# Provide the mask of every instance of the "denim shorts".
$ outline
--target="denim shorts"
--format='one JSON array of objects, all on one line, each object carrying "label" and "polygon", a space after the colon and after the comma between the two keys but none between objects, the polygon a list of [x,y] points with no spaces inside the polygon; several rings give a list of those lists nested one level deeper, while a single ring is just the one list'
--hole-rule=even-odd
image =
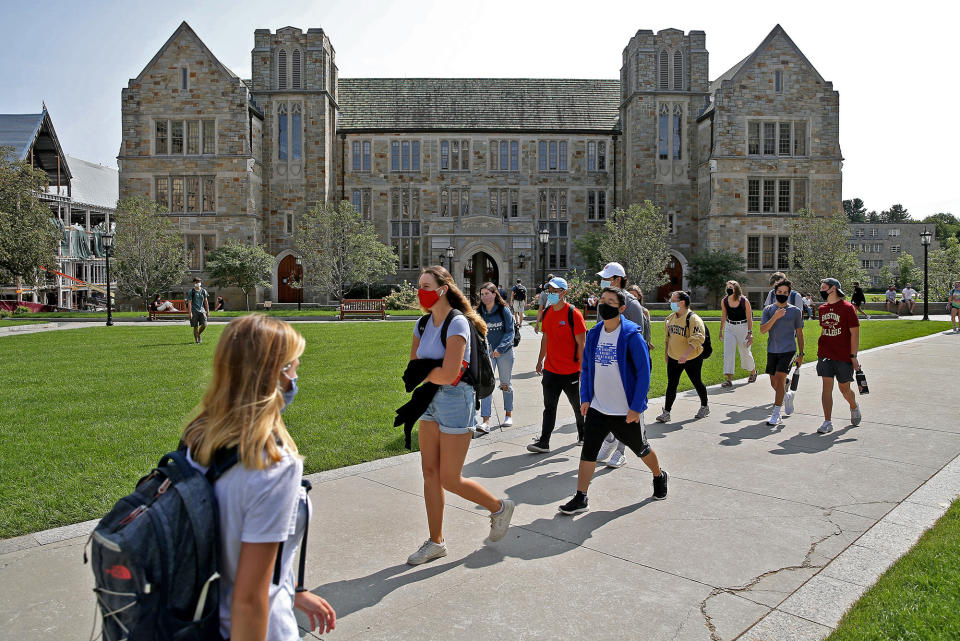
[{"label": "denim shorts", "polygon": [[453,434],[464,434],[473,432],[477,423],[477,418],[475,406],[475,391],[472,386],[461,381],[457,386],[443,385],[439,388],[424,414],[420,417],[420,421],[429,421],[438,422],[440,433]]}]

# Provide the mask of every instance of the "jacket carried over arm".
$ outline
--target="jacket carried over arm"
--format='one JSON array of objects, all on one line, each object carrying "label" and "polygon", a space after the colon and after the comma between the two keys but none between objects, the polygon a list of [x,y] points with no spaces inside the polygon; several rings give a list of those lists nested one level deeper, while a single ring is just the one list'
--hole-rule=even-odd
[{"label": "jacket carried over arm", "polygon": [[[617,362],[620,373],[621,380],[630,409],[640,413],[644,412],[647,407],[651,373],[648,348],[637,324],[621,315],[621,329],[617,345]],[[580,389],[581,403],[592,402],[594,394],[595,354],[603,326],[602,322],[597,324],[587,333],[581,367]]]},{"label": "jacket carried over arm", "polygon": [[394,427],[404,425],[404,439],[406,449],[412,449],[412,431],[413,425],[426,411],[439,388],[435,383],[423,382],[435,367],[442,367],[443,361],[439,359],[414,359],[409,361],[406,369],[402,377],[406,392],[413,392],[409,401],[395,411],[397,415],[394,422]]}]

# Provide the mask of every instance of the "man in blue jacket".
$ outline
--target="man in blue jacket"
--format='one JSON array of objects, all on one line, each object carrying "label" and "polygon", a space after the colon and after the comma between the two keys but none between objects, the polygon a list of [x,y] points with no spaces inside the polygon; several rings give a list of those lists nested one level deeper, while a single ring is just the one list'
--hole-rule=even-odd
[{"label": "man in blue jacket", "polygon": [[558,509],[566,515],[588,511],[587,491],[594,472],[599,451],[607,435],[611,433],[630,448],[653,473],[653,498],[659,500],[666,499],[668,474],[660,468],[658,458],[646,438],[643,414],[646,408],[650,381],[650,364],[647,346],[638,325],[622,316],[626,308],[626,296],[621,289],[606,286],[601,295],[597,314],[602,321],[587,333],[583,355],[580,385],[581,412],[585,417],[584,442],[581,451],[576,496]]}]

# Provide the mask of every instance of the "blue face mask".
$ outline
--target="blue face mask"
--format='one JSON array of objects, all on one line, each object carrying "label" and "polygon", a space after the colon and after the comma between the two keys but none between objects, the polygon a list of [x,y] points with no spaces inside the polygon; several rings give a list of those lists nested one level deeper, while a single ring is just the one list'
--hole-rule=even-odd
[{"label": "blue face mask", "polygon": [[611,281],[609,280],[601,280],[600,285],[601,289],[604,289],[608,287],[611,287]]},{"label": "blue face mask", "polygon": [[547,304],[552,306],[558,304],[560,300],[560,297],[558,293],[548,293],[547,298]]},{"label": "blue face mask", "polygon": [[282,392],[284,405],[280,412],[284,412],[285,410],[293,401],[298,392],[298,385],[297,383],[298,377],[290,378],[290,388]]},{"label": "blue face mask", "polygon": [[670,307],[673,312],[678,312],[679,310],[679,306],[678,302],[670,302]]}]

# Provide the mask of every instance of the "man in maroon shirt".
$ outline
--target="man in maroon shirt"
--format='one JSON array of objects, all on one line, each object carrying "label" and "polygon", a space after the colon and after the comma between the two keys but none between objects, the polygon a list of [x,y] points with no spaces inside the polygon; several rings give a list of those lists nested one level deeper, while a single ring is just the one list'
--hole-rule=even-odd
[{"label": "man in maroon shirt", "polygon": [[817,373],[822,379],[822,403],[825,421],[818,429],[819,434],[827,434],[833,430],[831,419],[833,404],[833,385],[836,377],[840,392],[851,408],[851,422],[853,426],[859,425],[862,419],[861,412],[855,394],[850,385],[854,378],[854,371],[861,369],[857,357],[859,345],[859,321],[856,309],[850,302],[846,301],[838,279],[826,278],[821,281],[820,295],[827,302],[819,307],[819,314],[821,333],[818,343]]}]

